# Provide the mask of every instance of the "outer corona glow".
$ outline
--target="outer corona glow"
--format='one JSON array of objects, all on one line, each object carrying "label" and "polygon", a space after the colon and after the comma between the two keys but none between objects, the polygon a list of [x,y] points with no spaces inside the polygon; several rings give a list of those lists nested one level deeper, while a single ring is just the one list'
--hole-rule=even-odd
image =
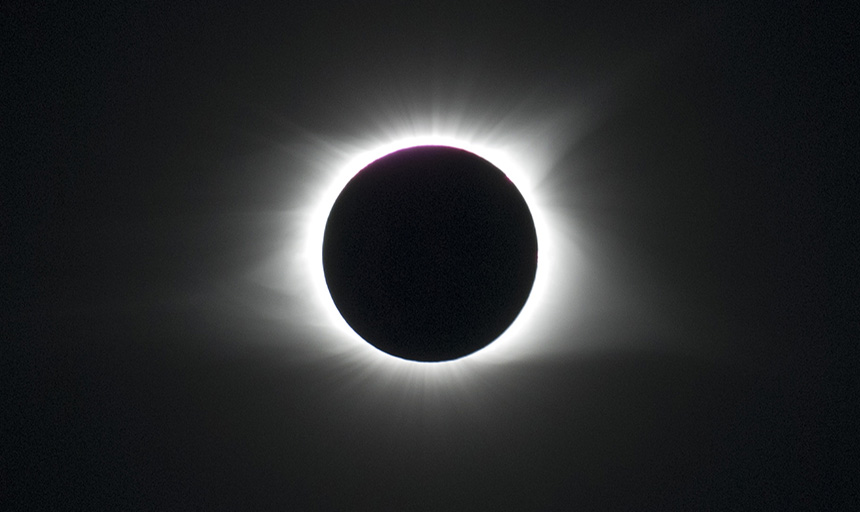
[{"label": "outer corona glow", "polygon": [[[546,340],[554,335],[553,325],[573,313],[574,301],[570,295],[579,267],[579,259],[569,237],[571,229],[563,214],[552,206],[553,188],[547,179],[558,156],[537,129],[529,134],[513,132],[503,135],[500,128],[481,130],[476,127],[468,132],[484,136],[464,134],[464,130],[417,129],[412,122],[409,127],[368,141],[333,147],[314,158],[314,181],[306,192],[307,202],[294,220],[301,232],[300,248],[293,245],[289,255],[289,282],[306,291],[305,321],[311,324],[319,339],[313,339],[320,354],[363,374],[369,372],[389,378],[420,384],[423,389],[440,383],[461,384],[486,370],[517,359],[549,352],[551,343]],[[371,162],[400,149],[422,145],[441,145],[461,148],[484,158],[501,170],[513,182],[527,202],[535,224],[538,243],[538,263],[534,284],[527,302],[514,322],[501,336],[484,348],[464,358],[442,362],[415,362],[394,357],[373,347],[352,330],[335,307],[326,284],[322,264],[322,241],[327,218],[334,202],[348,181]]]}]

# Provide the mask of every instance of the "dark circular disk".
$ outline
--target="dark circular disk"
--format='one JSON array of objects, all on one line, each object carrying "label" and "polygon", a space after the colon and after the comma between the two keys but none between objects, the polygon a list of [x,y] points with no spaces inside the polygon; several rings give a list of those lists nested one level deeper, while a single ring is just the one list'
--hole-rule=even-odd
[{"label": "dark circular disk", "polygon": [[524,305],[533,285],[537,263],[537,238],[533,219],[524,198],[503,172],[481,157],[461,149],[444,146],[417,146],[396,151],[369,164],[350,180],[333,205],[325,228],[322,256],[326,282],[335,305],[348,324],[367,342],[393,356],[416,361],[443,361],[461,358],[490,344],[510,326]]}]

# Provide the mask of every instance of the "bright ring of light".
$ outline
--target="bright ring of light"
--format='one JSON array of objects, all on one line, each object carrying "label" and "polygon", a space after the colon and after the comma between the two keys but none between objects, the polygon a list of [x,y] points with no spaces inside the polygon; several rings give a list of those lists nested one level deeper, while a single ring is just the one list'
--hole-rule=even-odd
[{"label": "bright ring of light", "polygon": [[[553,195],[552,187],[543,183],[554,155],[541,155],[537,141],[521,138],[512,144],[497,137],[495,143],[482,143],[474,138],[432,133],[393,137],[380,143],[367,144],[354,150],[331,151],[327,157],[320,159],[318,172],[329,174],[311,194],[309,203],[300,220],[304,240],[300,252],[293,251],[290,260],[290,282],[301,280],[310,297],[307,312],[320,339],[313,341],[321,344],[320,350],[343,363],[362,365],[364,371],[374,372],[408,380],[461,382],[480,368],[506,362],[527,355],[541,352],[541,334],[548,336],[553,330],[551,326],[566,314],[570,315],[569,285],[577,273],[578,259],[565,235],[565,222],[560,214],[556,214],[548,201]],[[487,160],[505,173],[525,198],[535,223],[539,251],[536,277],[529,299],[514,322],[500,337],[483,349],[462,359],[438,363],[426,363],[403,360],[381,352],[360,338],[343,319],[332,301],[325,280],[322,264],[322,242],[325,226],[331,207],[345,185],[356,173],[375,160],[397,150],[418,145],[444,145],[465,149]]]}]

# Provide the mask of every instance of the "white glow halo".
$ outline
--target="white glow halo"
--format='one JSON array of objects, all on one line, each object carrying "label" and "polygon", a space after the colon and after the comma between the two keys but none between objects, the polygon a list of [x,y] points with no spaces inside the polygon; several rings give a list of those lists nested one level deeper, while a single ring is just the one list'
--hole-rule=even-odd
[{"label": "white glow halo", "polygon": [[[577,299],[573,293],[581,267],[581,259],[571,236],[575,229],[567,215],[553,204],[557,193],[549,178],[553,165],[560,157],[558,149],[552,146],[552,138],[544,137],[549,130],[510,131],[505,136],[499,128],[484,130],[461,130],[419,129],[412,123],[407,127],[369,140],[350,143],[330,143],[323,149],[316,148],[310,158],[305,205],[298,207],[297,215],[293,216],[294,230],[287,241],[287,288],[299,298],[303,311],[297,316],[316,334],[314,342],[319,355],[349,366],[358,365],[365,371],[410,380],[459,382],[483,368],[551,352],[555,344],[548,340],[557,334],[559,324],[568,324],[576,312]],[[333,302],[326,285],[322,264],[322,240],[327,219],[333,203],[349,180],[373,161],[400,149],[427,145],[450,146],[472,152],[493,164],[513,182],[525,199],[533,217],[538,238],[538,263],[535,281],[528,300],[513,324],[499,337],[483,349],[457,360],[431,363],[404,360],[380,351],[358,336],[342,317]]]}]

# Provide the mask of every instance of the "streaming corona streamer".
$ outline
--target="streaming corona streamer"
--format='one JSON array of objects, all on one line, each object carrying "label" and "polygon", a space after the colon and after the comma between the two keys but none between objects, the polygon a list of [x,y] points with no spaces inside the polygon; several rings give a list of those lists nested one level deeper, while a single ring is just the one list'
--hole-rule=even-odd
[{"label": "streaming corona streamer", "polygon": [[[569,146],[557,122],[536,123],[509,117],[494,124],[464,123],[461,117],[434,115],[423,121],[411,115],[408,122],[377,122],[376,134],[357,139],[311,137],[290,146],[286,160],[301,162],[304,169],[291,189],[291,201],[284,232],[284,251],[257,278],[266,285],[294,298],[290,303],[294,311],[271,313],[305,336],[301,346],[290,346],[310,358],[324,358],[343,371],[388,380],[394,379],[412,388],[435,389],[439,386],[454,386],[459,388],[502,365],[535,358],[544,358],[575,350],[576,341],[562,335],[578,320],[582,298],[576,294],[578,282],[582,279],[584,262],[577,243],[578,235],[575,221],[564,207],[552,179],[557,170],[555,166]],[[349,181],[372,162],[399,150],[417,146],[448,146],[465,150],[483,158],[502,171],[521,193],[532,215],[539,248],[534,283],[527,300],[513,323],[493,342],[467,357],[441,362],[420,362],[394,357],[371,346],[352,329],[337,309],[326,284],[322,258],[323,239],[328,216],[338,196]]]}]

